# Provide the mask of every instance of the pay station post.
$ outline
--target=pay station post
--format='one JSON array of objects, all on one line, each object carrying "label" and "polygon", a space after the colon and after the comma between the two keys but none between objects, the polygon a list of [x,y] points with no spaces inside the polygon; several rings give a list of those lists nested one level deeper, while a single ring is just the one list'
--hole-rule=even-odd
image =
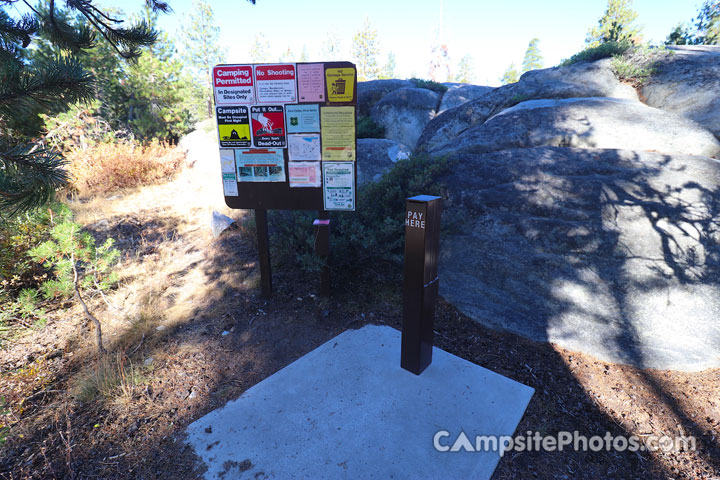
[{"label": "pay station post", "polygon": [[[213,68],[213,84],[225,204],[232,209],[251,209],[255,212],[262,291],[263,296],[270,296],[272,291],[267,211],[272,209],[287,210],[314,210],[318,212],[317,219],[311,227],[315,236],[315,254],[325,259],[329,258],[329,211],[355,211],[356,185],[356,127],[357,77],[355,65],[349,62],[306,62],[304,63],[218,65]],[[321,293],[330,294],[330,271],[326,266],[321,273]]]},{"label": "pay station post", "polygon": [[401,367],[417,375],[421,374],[432,362],[434,311],[439,286],[438,267],[439,236],[442,205],[442,198],[436,196],[420,195],[406,199],[403,304],[402,338],[401,343]]}]

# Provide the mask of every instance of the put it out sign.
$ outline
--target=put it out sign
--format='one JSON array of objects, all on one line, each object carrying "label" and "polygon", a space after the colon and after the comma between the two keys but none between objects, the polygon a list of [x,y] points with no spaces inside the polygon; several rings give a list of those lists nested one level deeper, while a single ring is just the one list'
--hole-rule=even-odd
[{"label": "put it out sign", "polygon": [[405,226],[410,227],[425,229],[425,222],[424,213],[422,212],[408,210],[407,215],[405,221]]}]

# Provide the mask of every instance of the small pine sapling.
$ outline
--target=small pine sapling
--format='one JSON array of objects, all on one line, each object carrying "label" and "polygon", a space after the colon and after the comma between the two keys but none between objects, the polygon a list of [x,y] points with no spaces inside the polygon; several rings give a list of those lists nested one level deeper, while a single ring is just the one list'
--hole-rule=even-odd
[{"label": "small pine sapling", "polygon": [[40,291],[45,298],[60,298],[73,296],[82,306],[86,318],[95,325],[97,348],[100,353],[106,353],[102,340],[101,323],[89,310],[81,292],[87,293],[102,292],[112,287],[118,280],[116,272],[111,270],[119,257],[119,251],[114,248],[114,239],[108,238],[100,247],[96,246],[94,238],[86,232],[81,232],[80,226],[69,220],[56,225],[50,232],[51,239],[30,250],[29,255],[35,261],[43,264],[45,268],[52,269],[54,277],[40,284]]}]

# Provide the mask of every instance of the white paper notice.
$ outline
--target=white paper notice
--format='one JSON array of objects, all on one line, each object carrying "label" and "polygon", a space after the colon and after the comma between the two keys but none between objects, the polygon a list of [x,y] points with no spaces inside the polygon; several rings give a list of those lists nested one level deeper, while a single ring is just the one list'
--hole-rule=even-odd
[{"label": "white paper notice", "polygon": [[221,171],[223,173],[235,173],[235,155],[234,150],[230,149],[220,149]]},{"label": "white paper notice", "polygon": [[318,161],[321,159],[320,136],[319,134],[300,134],[296,135],[288,135],[288,145],[289,161],[298,161],[309,160]]},{"label": "white paper notice", "polygon": [[324,203],[325,210],[344,210],[355,211],[354,171],[354,162],[322,162]]},{"label": "white paper notice", "polygon": [[235,173],[222,173],[224,196],[238,196],[237,181]]},{"label": "white paper notice", "polygon": [[289,162],[288,165],[290,187],[321,187],[321,171],[320,162]]}]

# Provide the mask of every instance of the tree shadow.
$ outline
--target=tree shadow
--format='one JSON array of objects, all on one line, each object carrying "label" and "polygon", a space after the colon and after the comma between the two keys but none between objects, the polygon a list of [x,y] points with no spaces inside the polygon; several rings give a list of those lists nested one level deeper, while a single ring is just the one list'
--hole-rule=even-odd
[{"label": "tree shadow", "polygon": [[[637,325],[626,285],[632,281],[638,293],[655,292],[675,283],[684,288],[699,285],[716,286],[718,190],[702,180],[682,181],[669,190],[662,176],[667,170],[698,177],[693,165],[676,165],[674,158],[655,155],[652,163],[628,152],[552,148],[467,156],[447,180],[446,211],[456,209],[466,215],[475,235],[454,233],[442,239],[447,247],[461,247],[460,263],[445,262],[440,284],[465,293],[461,302],[445,291],[446,297],[486,325],[539,340],[484,328],[441,300],[437,319],[438,347],[534,387],[537,391],[517,434],[530,430],[549,435],[578,428],[583,435],[626,435],[633,433],[587,391],[573,366],[578,355],[558,352],[546,343],[556,335],[583,332],[582,318],[590,317],[597,326],[611,325],[599,344],[609,344],[622,361],[646,363],[646,339]],[[134,293],[151,314],[135,319],[111,341],[113,350],[125,356],[144,379],[128,384],[128,393],[84,405],[71,402],[56,420],[49,414],[22,442],[13,442],[12,463],[0,463],[0,475],[9,478],[197,478],[203,467],[183,440],[183,429],[192,421],[235,398],[260,381],[345,330],[372,323],[401,326],[399,285],[389,273],[380,282],[360,275],[337,287],[330,300],[317,296],[317,279],[286,266],[274,269],[275,294],[269,300],[259,296],[257,254],[248,232],[238,231],[207,242],[187,238],[188,246],[164,245],[175,250],[175,261],[158,273],[168,281]],[[530,452],[508,455],[501,462],[494,478],[562,477],[577,478],[664,478],[675,475],[651,453],[605,452]],[[708,465],[718,471],[718,444],[709,431],[665,385],[660,371],[612,369],[611,375],[638,374],[688,433],[697,437]],[[658,242],[654,251],[637,250],[623,230],[643,218]],[[706,252],[690,254],[679,232],[696,235]],[[60,404],[56,394],[43,397],[37,408],[50,412]],[[89,354],[59,373],[58,377],[72,375],[82,363],[95,361]],[[673,200],[679,189],[695,191],[699,201]],[[652,272],[651,280],[639,281],[634,272]],[[453,284],[448,265],[460,280]],[[474,294],[477,304],[468,301]]]},{"label": "tree shadow", "polygon": [[441,260],[441,294],[471,317],[492,328],[514,332],[538,341],[552,341],[567,349],[588,352],[606,361],[626,363],[641,368],[633,373],[664,404],[686,434],[695,437],[708,465],[720,472],[720,446],[707,421],[700,424],[661,379],[662,372],[645,367],[698,370],[719,365],[720,337],[714,323],[718,306],[720,262],[720,163],[711,159],[614,150],[585,150],[549,147],[509,150],[480,155],[463,155],[462,168],[447,177],[448,193],[445,208],[467,212],[467,232],[442,239],[448,247]]}]

